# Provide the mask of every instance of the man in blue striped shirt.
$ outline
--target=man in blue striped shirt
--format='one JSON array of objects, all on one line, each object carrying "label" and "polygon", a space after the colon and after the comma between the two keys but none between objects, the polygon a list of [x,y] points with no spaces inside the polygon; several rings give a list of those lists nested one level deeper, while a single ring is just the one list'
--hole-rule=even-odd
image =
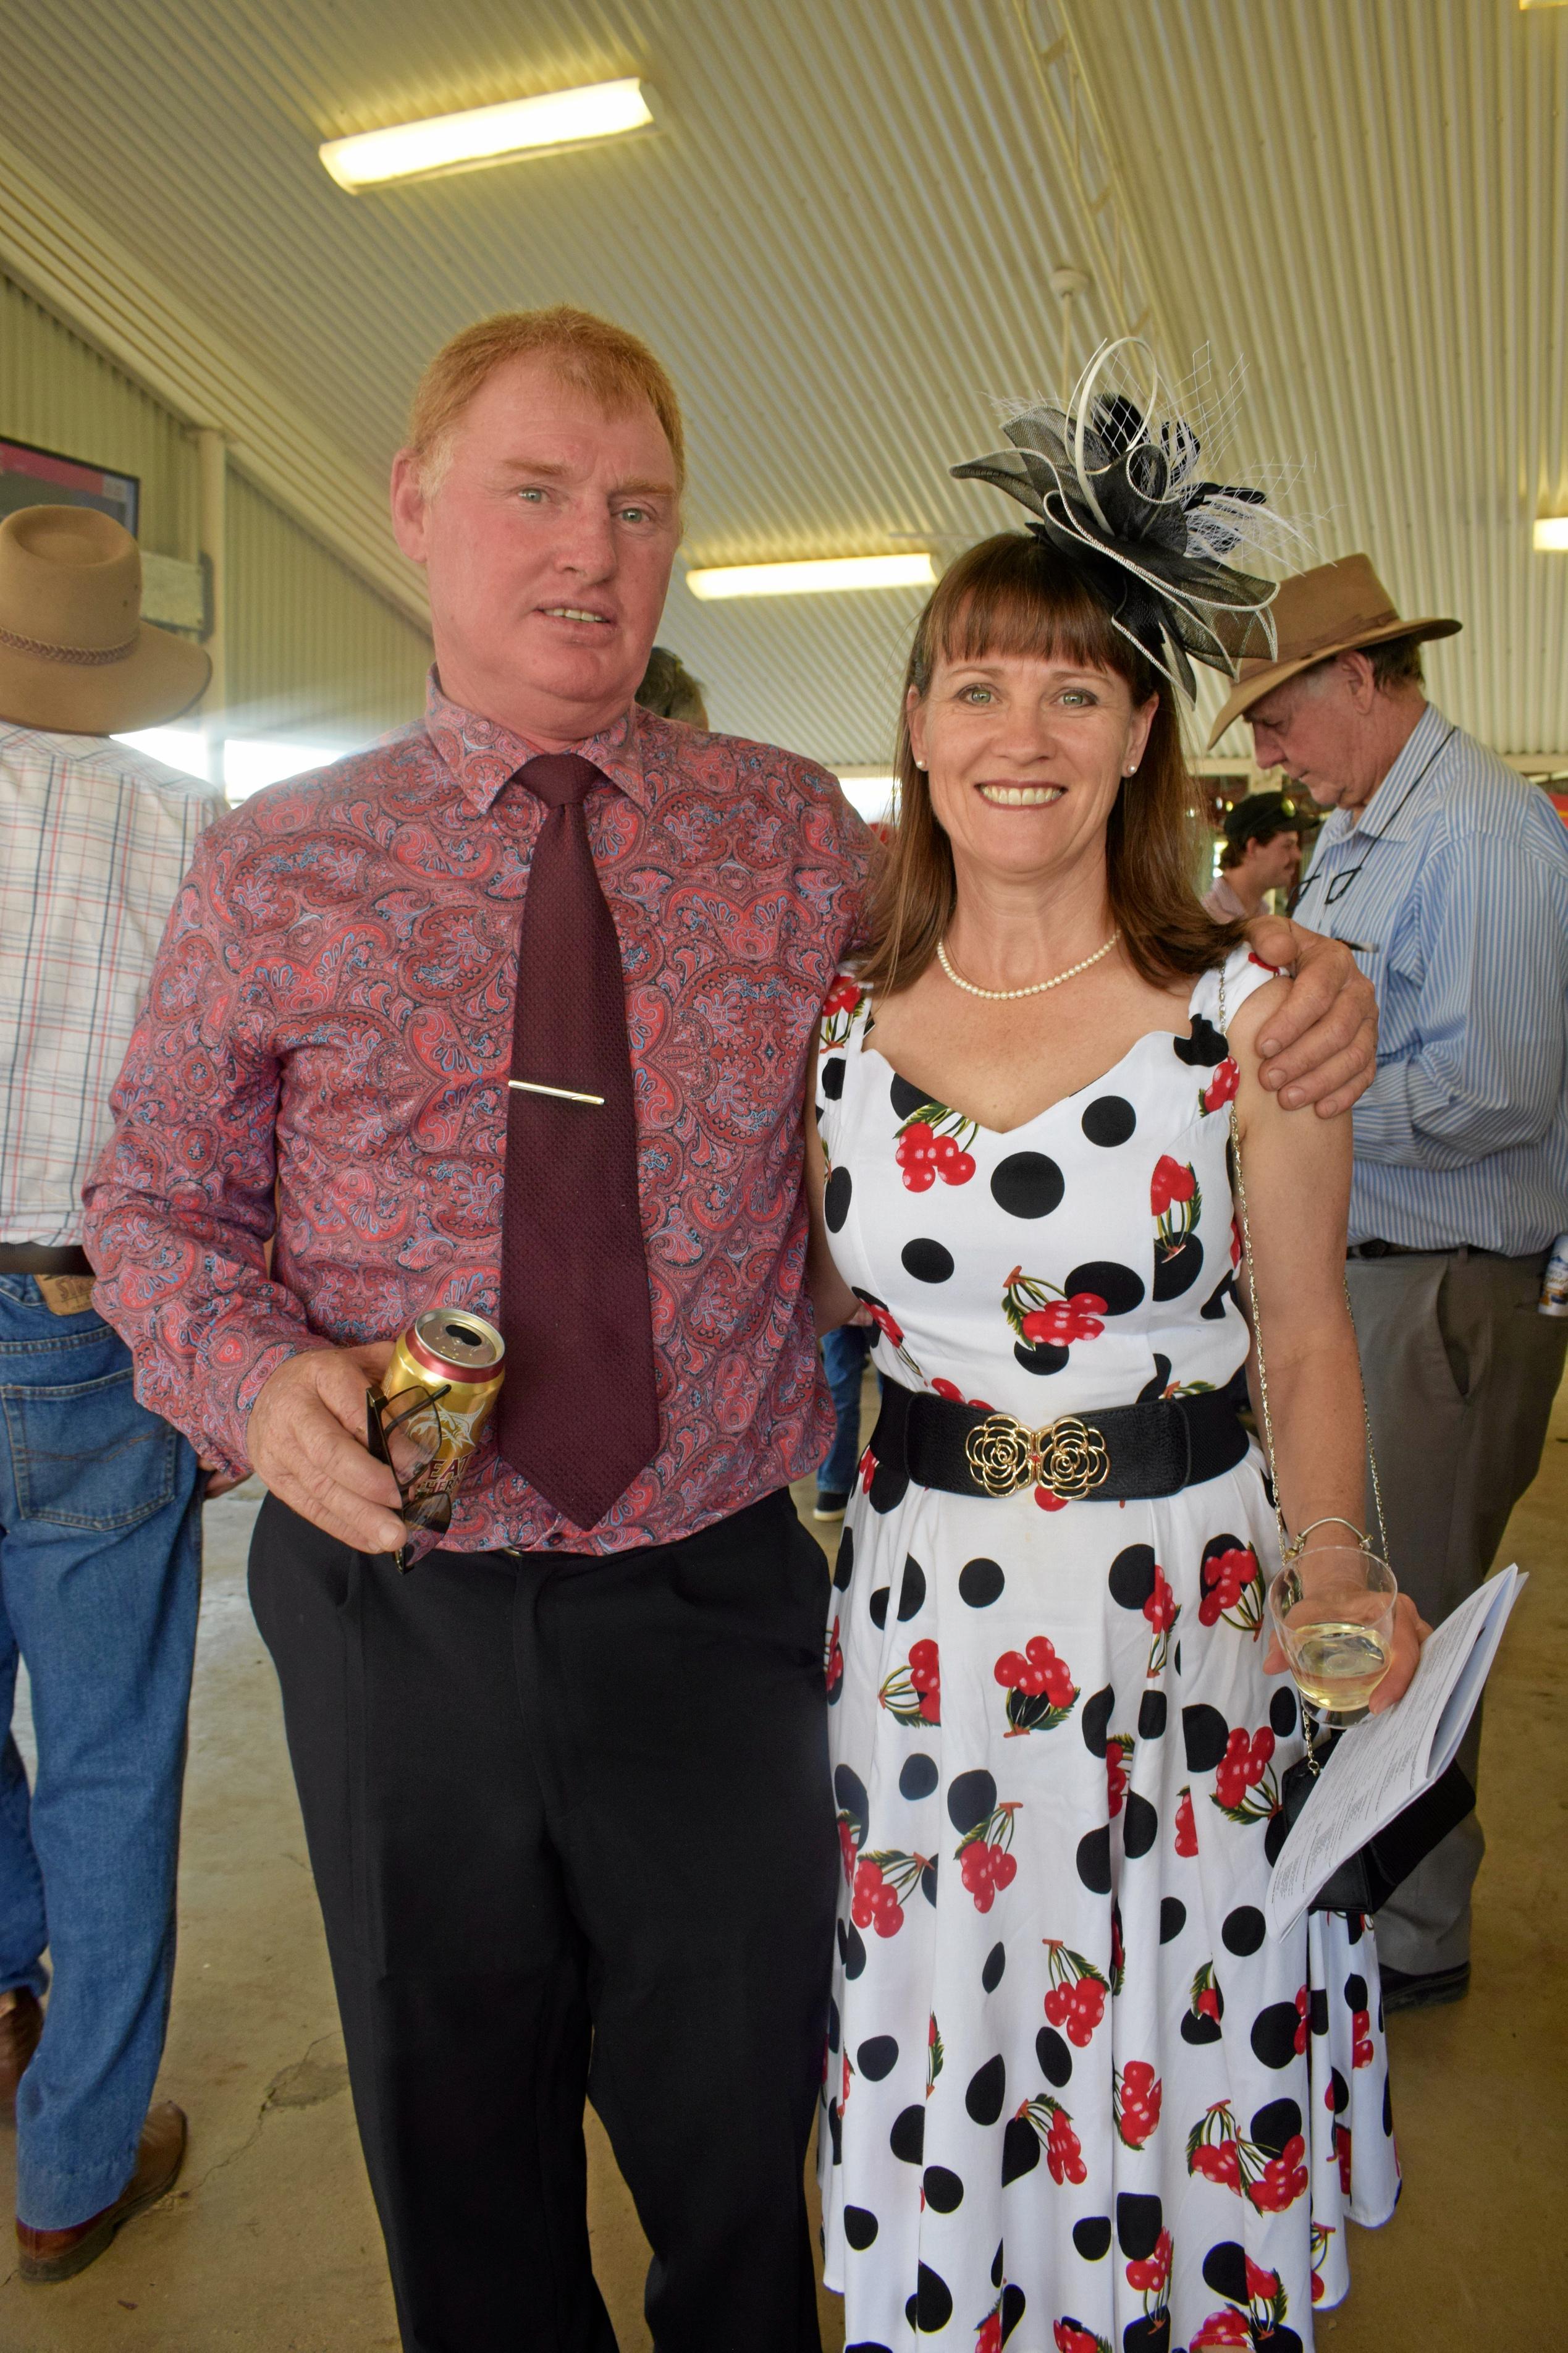
[{"label": "man in blue striped shirt", "polygon": [[[1247,712],[1260,767],[1280,766],[1330,811],[1294,910],[1300,921],[1349,945],[1377,989],[1380,1020],[1379,1074],[1353,1112],[1355,1149],[1348,1273],[1395,1571],[1426,1618],[1437,1623],[1488,1574],[1512,1507],[1536,1473],[1568,1344],[1568,1324],[1535,1314],[1547,1249],[1568,1222],[1568,834],[1549,798],[1441,714],[1424,694],[1419,641],[1458,629],[1455,620],[1402,620],[1363,555],[1287,580],[1276,604],[1278,659],[1248,664],[1214,733]],[[1469,1981],[1469,1894],[1485,1843],[1473,1814],[1405,1882],[1377,1918],[1384,2000],[1391,2009],[1458,1998]],[[1473,1781],[1480,1737],[1478,1719],[1460,1758]]]}]

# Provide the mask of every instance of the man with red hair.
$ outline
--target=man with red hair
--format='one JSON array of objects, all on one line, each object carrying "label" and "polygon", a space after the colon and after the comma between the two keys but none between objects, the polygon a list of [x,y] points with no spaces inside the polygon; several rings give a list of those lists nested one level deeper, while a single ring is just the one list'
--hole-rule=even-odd
[{"label": "man with red hair", "polygon": [[[93,1187],[91,1240],[103,1308],[134,1347],[142,1394],[229,1469],[253,1464],[271,1488],[252,1550],[252,1598],[275,1660],[344,2024],[354,2096],[409,2353],[614,2352],[587,2246],[582,2104],[594,2099],[655,2251],[646,2308],[660,2347],[797,2353],[819,2342],[801,2175],[822,2062],[837,1856],[825,1737],[826,1562],[792,1512],[788,1482],[817,1467],[831,1430],[803,1291],[800,1103],[816,1017],[852,932],[867,838],[826,771],[773,747],[685,727],[636,707],[680,533],[682,428],[668,377],[635,337],[578,311],[483,322],[431,363],[392,482],[399,543],[428,576],[437,659],[425,722],[395,743],[253,798],[206,838],[185,888],[117,1095],[120,1128]],[[509,1347],[501,1406],[439,1545],[402,1575],[398,1484],[366,1448],[366,1388],[387,1366],[389,1337],[437,1302],[497,1317]],[[1290,1073],[1324,1061],[1346,1100],[1368,1056],[1342,952],[1297,987]]]}]

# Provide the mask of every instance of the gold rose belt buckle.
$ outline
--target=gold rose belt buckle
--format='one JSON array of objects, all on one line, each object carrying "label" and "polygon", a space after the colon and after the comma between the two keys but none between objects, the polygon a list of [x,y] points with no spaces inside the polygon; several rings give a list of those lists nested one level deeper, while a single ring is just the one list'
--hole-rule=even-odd
[{"label": "gold rose belt buckle", "polygon": [[988,1496],[1005,1496],[1034,1483],[1063,1501],[1084,1500],[1101,1485],[1110,1473],[1110,1454],[1101,1432],[1076,1417],[1064,1417],[1038,1430],[1032,1430],[1007,1414],[993,1413],[969,1432],[964,1444],[968,1465]]}]

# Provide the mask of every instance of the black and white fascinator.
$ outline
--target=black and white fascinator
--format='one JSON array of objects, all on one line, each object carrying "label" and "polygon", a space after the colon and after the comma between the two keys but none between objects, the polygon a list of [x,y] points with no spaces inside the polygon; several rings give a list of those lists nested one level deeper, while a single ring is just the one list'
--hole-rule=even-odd
[{"label": "black and white fascinator", "polygon": [[1048,542],[1088,577],[1109,608],[1115,627],[1192,701],[1196,693],[1192,659],[1236,676],[1243,657],[1273,658],[1277,645],[1270,608],[1277,585],[1224,561],[1240,548],[1300,565],[1303,535],[1269,507],[1265,491],[1200,477],[1201,455],[1223,440],[1239,394],[1241,371],[1215,388],[1205,348],[1186,383],[1167,392],[1148,345],[1135,337],[1100,344],[1064,407],[1038,399],[1001,405],[1009,448],[952,467],[953,477],[990,481],[1029,511],[1028,531]]}]

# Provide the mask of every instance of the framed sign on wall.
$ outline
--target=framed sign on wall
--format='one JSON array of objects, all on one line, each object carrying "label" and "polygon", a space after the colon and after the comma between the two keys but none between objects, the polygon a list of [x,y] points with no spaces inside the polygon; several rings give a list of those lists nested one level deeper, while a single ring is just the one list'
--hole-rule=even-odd
[{"label": "framed sign on wall", "polygon": [[134,535],[138,526],[140,478],[119,473],[56,452],[0,438],[0,519],[29,505],[66,504],[89,507],[111,515]]}]

